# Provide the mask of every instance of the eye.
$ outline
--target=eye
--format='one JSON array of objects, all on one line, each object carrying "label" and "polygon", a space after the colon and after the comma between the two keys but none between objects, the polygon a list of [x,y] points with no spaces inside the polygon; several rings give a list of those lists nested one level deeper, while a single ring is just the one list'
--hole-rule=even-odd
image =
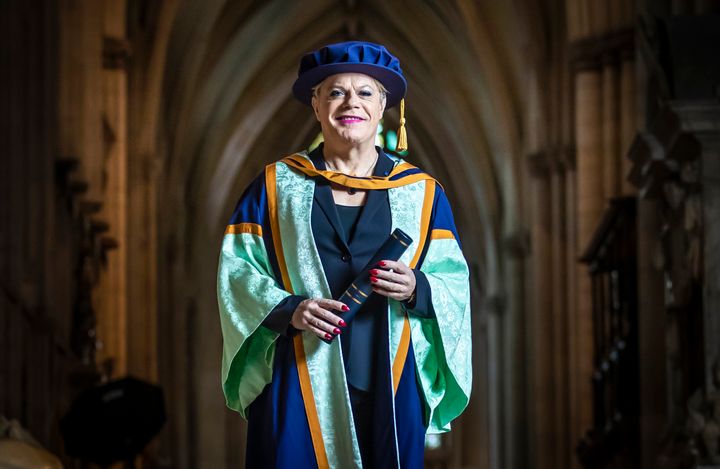
[{"label": "eye", "polygon": [[341,90],[336,88],[331,90],[330,89],[329,96],[332,97],[340,97],[344,95],[344,92]]},{"label": "eye", "polygon": [[373,94],[372,90],[366,89],[364,89],[359,92],[359,96],[365,97],[369,97],[373,96]]}]

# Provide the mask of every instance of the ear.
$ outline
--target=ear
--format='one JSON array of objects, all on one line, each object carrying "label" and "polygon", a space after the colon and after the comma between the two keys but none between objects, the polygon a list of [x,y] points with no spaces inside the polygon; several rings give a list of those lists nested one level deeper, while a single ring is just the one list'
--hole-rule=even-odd
[{"label": "ear", "polygon": [[319,121],[320,121],[319,114],[319,106],[317,100],[317,99],[314,95],[312,98],[311,104],[315,114],[316,119]]}]

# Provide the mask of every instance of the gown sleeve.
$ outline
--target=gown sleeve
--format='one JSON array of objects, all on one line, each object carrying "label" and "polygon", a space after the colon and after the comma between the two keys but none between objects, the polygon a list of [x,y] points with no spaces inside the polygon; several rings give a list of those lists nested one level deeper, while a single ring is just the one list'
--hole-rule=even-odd
[{"label": "gown sleeve", "polygon": [[271,327],[262,326],[270,312],[282,303],[286,305],[292,301],[290,293],[283,289],[276,278],[271,260],[272,243],[266,243],[264,236],[269,233],[264,178],[261,174],[249,187],[240,199],[223,237],[217,276],[217,294],[223,340],[222,373],[222,383],[227,405],[246,417],[246,409],[271,380],[274,354],[274,343],[280,334]]},{"label": "gown sleeve", "polygon": [[468,404],[472,381],[469,275],[468,265],[463,255],[449,204],[442,187],[437,185],[427,244],[420,265],[420,269],[428,284],[425,299],[429,304],[425,307],[435,314],[422,316],[410,313],[411,332],[419,379],[424,393],[428,422],[428,434],[450,431],[450,422],[462,412]]},{"label": "gown sleeve", "polygon": [[294,312],[300,303],[308,298],[300,295],[290,295],[277,304],[262,322],[263,326],[272,330],[280,335],[287,336],[293,336],[297,331],[290,323]]},{"label": "gown sleeve", "polygon": [[423,318],[432,318],[435,314],[432,304],[432,293],[426,276],[420,269],[413,269],[416,281],[415,296],[412,301],[404,301],[403,305],[408,313],[415,316]]}]

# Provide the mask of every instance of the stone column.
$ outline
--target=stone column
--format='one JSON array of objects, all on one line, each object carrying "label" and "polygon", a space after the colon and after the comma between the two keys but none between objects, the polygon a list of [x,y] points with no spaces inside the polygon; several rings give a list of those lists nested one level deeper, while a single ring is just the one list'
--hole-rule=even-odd
[{"label": "stone column", "polygon": [[554,380],[551,378],[554,374],[553,340],[554,336],[552,282],[552,235],[551,188],[549,171],[546,154],[542,153],[531,156],[532,192],[532,228],[531,237],[532,255],[531,259],[532,279],[532,312],[528,318],[527,338],[529,349],[528,359],[529,381],[528,395],[533,397],[528,406],[531,426],[529,459],[535,468],[556,468],[554,456],[555,449]]},{"label": "stone column", "polygon": [[663,273],[656,265],[656,258],[660,249],[658,237],[662,223],[659,216],[659,202],[652,200],[640,199],[638,209],[638,311],[639,354],[641,362],[639,381],[640,387],[640,410],[641,448],[642,468],[653,469],[657,466],[656,456],[660,450],[661,440],[658,436],[666,425],[667,417],[666,413],[667,397],[665,390],[666,370],[666,352],[665,348],[666,326],[663,295],[659,293],[663,291]]},{"label": "stone column", "polygon": [[[577,249],[582,250],[587,246],[601,217],[604,208],[603,191],[603,165],[601,107],[601,74],[596,70],[579,70],[576,75],[575,104],[575,128],[577,155]],[[570,352],[574,363],[571,383],[573,391],[575,406],[573,415],[574,441],[580,438],[592,425],[592,408],[593,396],[591,382],[593,367],[593,347],[592,298],[591,283],[585,267],[576,262],[574,266],[577,278],[577,302],[574,329],[569,332],[573,336],[574,346]],[[579,257],[581,251],[577,251],[575,258]]]},{"label": "stone column", "polygon": [[630,159],[626,157],[631,145],[636,132],[637,124],[637,119],[635,102],[636,98],[635,93],[636,89],[635,84],[635,68],[634,53],[632,48],[627,48],[621,52],[620,87],[620,144],[621,160],[620,177],[621,191],[622,195],[631,195],[636,193],[636,189],[628,180],[632,165]]},{"label": "stone column", "polygon": [[127,317],[127,122],[127,75],[126,68],[129,49],[125,40],[126,0],[112,0],[104,3],[105,33],[103,52],[103,110],[102,114],[104,133],[104,167],[105,179],[101,194],[104,202],[99,217],[108,222],[109,230],[104,242],[113,244],[114,248],[108,252],[107,268],[99,283],[97,299],[98,333],[99,344],[97,358],[99,365],[112,359],[112,377],[120,377],[127,374],[127,342],[128,338]]},{"label": "stone column", "polygon": [[567,342],[568,330],[567,305],[565,298],[568,272],[566,262],[568,244],[567,239],[565,210],[566,202],[566,175],[564,165],[555,157],[553,164],[553,168],[550,178],[551,228],[552,236],[551,240],[552,294],[552,345],[553,360],[552,367],[554,408],[553,423],[554,430],[552,435],[555,454],[555,467],[560,469],[569,467],[571,445],[569,440],[570,434],[567,427],[568,407],[568,373],[569,367]]},{"label": "stone column", "polygon": [[[703,265],[703,318],[705,350],[705,391],[708,396],[714,396],[714,405],[720,405],[720,106],[707,105],[703,132],[698,132],[694,134],[699,141],[702,149],[700,158],[701,174],[700,182],[703,194],[702,205],[703,245],[702,253]],[[715,410],[714,420],[720,419],[719,411]]]},{"label": "stone column", "polygon": [[60,0],[59,5],[59,20],[60,24],[59,39],[59,105],[58,109],[59,123],[59,148],[61,156],[77,158],[81,161],[78,170],[79,178],[88,183],[86,196],[89,200],[100,201],[103,175],[103,128],[101,117],[103,80],[102,71],[103,22],[103,2],[88,0]]},{"label": "stone column", "polygon": [[609,53],[603,57],[602,80],[602,140],[603,160],[602,164],[603,170],[603,198],[606,200],[619,194],[620,190],[620,162],[618,145],[620,126],[619,120],[618,68],[614,53]]},{"label": "stone column", "polygon": [[568,441],[568,452],[566,456],[570,461],[570,467],[577,467],[577,461],[572,450],[577,442],[581,430],[577,430],[578,426],[575,421],[581,404],[576,393],[576,377],[577,357],[575,353],[577,346],[577,338],[575,334],[578,324],[577,307],[578,303],[577,280],[577,258],[577,173],[575,164],[575,153],[567,151],[566,173],[564,181],[565,203],[563,208],[566,222],[565,233],[567,244],[564,254],[564,263],[566,271],[566,289],[564,297],[567,313],[567,333],[565,337],[565,345],[568,355],[566,363],[567,375],[567,398],[566,437]]}]

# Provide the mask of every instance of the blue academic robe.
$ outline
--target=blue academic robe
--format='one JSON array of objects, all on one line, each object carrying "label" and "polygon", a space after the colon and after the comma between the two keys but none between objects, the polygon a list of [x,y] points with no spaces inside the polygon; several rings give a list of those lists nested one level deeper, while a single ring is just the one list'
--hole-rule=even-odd
[{"label": "blue academic robe", "polygon": [[[249,419],[247,467],[263,467],[422,467],[425,430],[444,433],[467,404],[471,382],[468,272],[444,191],[430,176],[409,164],[380,154],[374,178],[352,178],[324,171],[317,155],[296,154],[271,165],[245,191],[225,232],[218,271],[218,297],[223,335],[223,389],[228,405]],[[352,374],[343,369],[344,352],[336,339],[332,346],[319,341],[313,334],[293,332],[287,315],[304,296],[337,297],[395,226],[414,237],[404,261],[418,272],[418,299],[414,309],[378,296],[367,306],[374,319],[373,397],[370,452],[359,447],[345,380]],[[348,244],[338,235],[339,225],[326,179],[337,180],[342,184],[371,190],[354,238]]]},{"label": "blue academic robe", "polygon": [[[372,402],[353,412],[355,421],[364,420],[356,429],[371,427],[371,435],[358,435],[363,463],[367,467],[395,467],[399,451],[402,467],[422,467],[426,426],[414,372],[415,366],[412,353],[408,353],[408,362],[395,397],[396,418],[402,421],[398,431],[402,436],[396,448],[393,429],[392,390],[390,379],[390,360],[387,344],[387,322],[382,314],[376,314],[387,310],[387,299],[373,293],[341,338],[345,365],[349,384],[354,386],[353,376],[374,373],[373,388],[369,390]],[[391,230],[392,222],[386,189],[370,190],[352,238],[348,239],[337,213],[329,182],[316,176],[312,215],[312,233],[333,297],[338,299],[367,262],[388,237]],[[292,346],[285,346],[286,358],[276,352],[273,379],[250,409],[247,467],[284,467],[268,457],[275,454],[261,442],[274,441],[280,429],[273,429],[272,420],[267,418],[279,404],[287,399],[287,393],[300,389],[296,382],[291,390],[283,387],[298,376],[287,371],[289,363],[294,368],[295,361]],[[296,333],[289,324],[293,312],[305,296],[293,294],[280,303],[268,316],[262,325],[290,337]],[[429,317],[433,314],[429,286],[423,273],[415,269],[417,287],[413,313]],[[379,155],[373,176],[388,176],[393,166],[393,161],[378,148]],[[321,146],[308,155],[317,169],[325,169]],[[296,422],[308,441],[310,437],[302,403],[298,407],[300,422]],[[295,430],[292,445],[299,443],[296,439],[300,430]],[[295,454],[289,461],[292,465],[300,460]],[[312,450],[307,456],[314,462]],[[350,341],[355,341],[354,346],[351,353]],[[276,403],[271,396],[276,396]]]}]

